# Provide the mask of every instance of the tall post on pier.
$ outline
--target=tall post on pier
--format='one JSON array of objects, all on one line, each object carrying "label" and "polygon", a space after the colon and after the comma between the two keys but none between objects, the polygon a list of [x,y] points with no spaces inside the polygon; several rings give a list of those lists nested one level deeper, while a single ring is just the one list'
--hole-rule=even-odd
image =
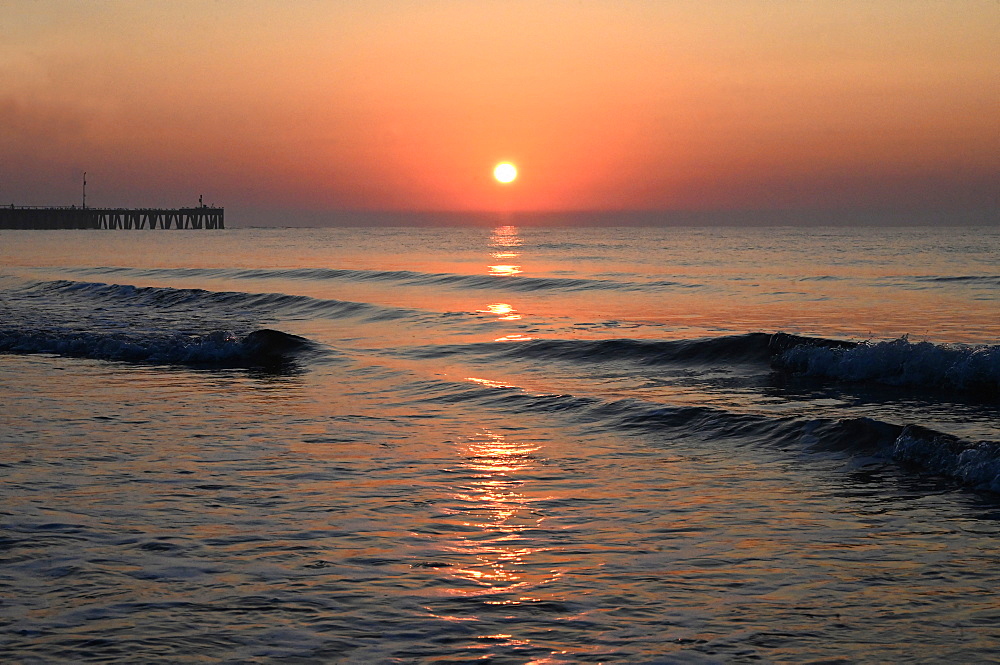
[{"label": "tall post on pier", "polygon": [[86,172],[83,172],[83,189],[82,204],[82,208],[86,209]]}]

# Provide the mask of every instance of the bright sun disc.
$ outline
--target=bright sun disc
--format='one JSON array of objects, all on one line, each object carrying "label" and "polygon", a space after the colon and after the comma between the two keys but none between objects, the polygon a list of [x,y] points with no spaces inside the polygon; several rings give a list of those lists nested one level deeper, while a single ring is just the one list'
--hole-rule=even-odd
[{"label": "bright sun disc", "polygon": [[517,169],[513,164],[504,162],[497,165],[494,170],[494,176],[500,183],[509,183],[516,179],[517,175]]}]

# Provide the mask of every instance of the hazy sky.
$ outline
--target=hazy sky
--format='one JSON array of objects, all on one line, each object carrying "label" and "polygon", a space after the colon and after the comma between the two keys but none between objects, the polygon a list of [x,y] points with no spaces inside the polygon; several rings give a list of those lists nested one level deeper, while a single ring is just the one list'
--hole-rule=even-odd
[{"label": "hazy sky", "polygon": [[[66,204],[79,202],[81,172],[89,171],[88,203],[95,205],[179,205],[205,201],[246,209],[361,210],[665,210],[921,208],[997,210],[1000,184],[1000,3],[996,0],[808,0],[392,1],[6,1],[0,4],[0,204]],[[492,167],[502,159],[518,164],[520,179],[505,187],[492,180]]]}]

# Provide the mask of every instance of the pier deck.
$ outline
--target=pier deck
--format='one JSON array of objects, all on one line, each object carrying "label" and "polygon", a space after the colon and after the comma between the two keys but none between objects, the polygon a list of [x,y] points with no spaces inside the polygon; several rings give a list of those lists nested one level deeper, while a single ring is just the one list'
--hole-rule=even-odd
[{"label": "pier deck", "polygon": [[105,208],[8,206],[0,208],[0,229],[220,229],[224,229],[224,209],[206,206],[171,209],[149,208]]}]

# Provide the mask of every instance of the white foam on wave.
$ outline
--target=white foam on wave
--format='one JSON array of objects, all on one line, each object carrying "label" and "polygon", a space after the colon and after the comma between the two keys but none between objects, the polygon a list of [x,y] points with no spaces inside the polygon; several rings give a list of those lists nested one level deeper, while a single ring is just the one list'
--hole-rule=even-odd
[{"label": "white foam on wave", "polygon": [[893,444],[892,459],[905,464],[914,464],[931,473],[952,478],[965,485],[994,492],[1000,492],[1000,443],[991,441],[969,442],[921,427],[912,425],[904,428]]},{"label": "white foam on wave", "polygon": [[975,347],[936,345],[929,342],[913,343],[904,337],[896,340],[871,343],[862,343],[848,348],[834,348],[802,344],[785,350],[776,359],[776,365],[807,376],[823,377],[852,382],[869,382],[895,386],[983,391],[990,392],[1000,391],[1000,345]]}]

